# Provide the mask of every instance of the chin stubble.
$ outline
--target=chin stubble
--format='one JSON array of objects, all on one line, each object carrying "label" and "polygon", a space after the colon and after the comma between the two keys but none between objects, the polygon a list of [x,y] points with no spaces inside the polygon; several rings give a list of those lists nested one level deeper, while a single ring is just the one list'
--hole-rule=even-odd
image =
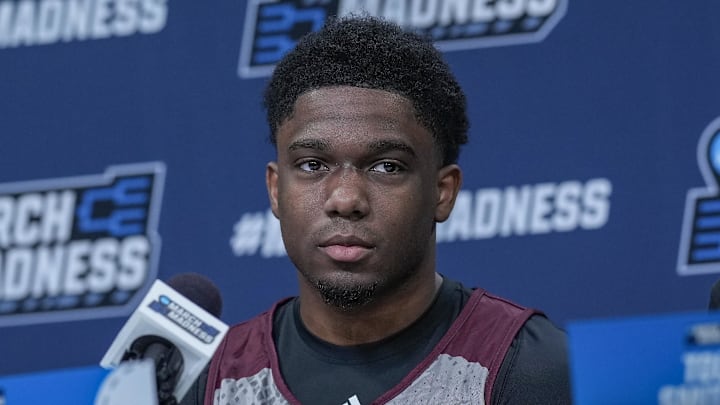
[{"label": "chin stubble", "polygon": [[337,285],[322,281],[317,281],[316,286],[326,303],[344,311],[350,311],[361,307],[371,302],[375,296],[378,283],[376,282],[369,285]]}]

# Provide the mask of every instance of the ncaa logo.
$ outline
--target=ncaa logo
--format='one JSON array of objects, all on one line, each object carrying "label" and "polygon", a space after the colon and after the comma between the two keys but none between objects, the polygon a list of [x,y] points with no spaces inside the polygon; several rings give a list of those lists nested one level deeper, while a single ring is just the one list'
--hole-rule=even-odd
[{"label": "ncaa logo", "polygon": [[720,183],[720,116],[708,125],[700,137],[697,153],[698,164],[704,180],[707,187],[691,189],[687,193],[681,240],[678,258],[677,271],[679,275],[692,275],[714,273],[720,272],[720,191],[719,187]]},{"label": "ncaa logo", "polygon": [[164,164],[155,162],[108,167],[103,174],[4,184],[0,184],[0,326],[53,322],[125,315],[135,308],[157,273],[160,239],[157,230],[165,172]]},{"label": "ncaa logo", "polygon": [[356,14],[367,14],[384,18],[431,38],[440,50],[447,51],[509,45],[542,41],[562,18],[566,12],[568,0],[248,0],[238,71],[239,76],[243,78],[267,76],[272,72],[274,66],[286,52],[293,48],[298,39],[309,32],[319,30],[328,17]]}]

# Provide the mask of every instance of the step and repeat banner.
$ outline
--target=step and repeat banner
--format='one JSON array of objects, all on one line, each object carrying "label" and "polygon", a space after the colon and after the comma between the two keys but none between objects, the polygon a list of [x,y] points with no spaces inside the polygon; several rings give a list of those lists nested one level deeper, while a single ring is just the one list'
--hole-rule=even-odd
[{"label": "step and repeat banner", "polygon": [[219,286],[224,302],[222,319],[229,324],[248,319],[297,289],[296,274],[284,251],[277,222],[270,212],[264,181],[265,164],[275,158],[261,104],[262,91],[275,63],[303,33],[319,28],[327,16],[366,10],[427,34],[436,41],[466,91],[471,122],[470,141],[459,158],[466,177],[452,217],[438,228],[440,273],[544,311],[561,327],[575,320],[705,310],[711,285],[720,277],[720,90],[720,2],[708,0],[685,3],[667,0],[649,2],[549,0],[239,0],[210,2],[161,0],[0,0],[0,375],[97,364],[120,328],[153,281],[189,271],[205,274]]}]

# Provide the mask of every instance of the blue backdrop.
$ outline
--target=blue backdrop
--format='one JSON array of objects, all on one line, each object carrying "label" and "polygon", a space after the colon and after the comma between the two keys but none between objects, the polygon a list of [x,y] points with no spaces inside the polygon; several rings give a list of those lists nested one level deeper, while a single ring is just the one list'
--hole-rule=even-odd
[{"label": "blue backdrop", "polygon": [[452,218],[439,229],[439,272],[544,311],[562,327],[572,320],[704,309],[720,265],[714,137],[720,128],[720,24],[720,3],[709,0],[687,3],[665,0],[651,2],[546,0],[510,1],[363,1],[359,0],[182,2],[159,0],[0,0],[0,374],[97,364],[125,320],[154,278],[166,279],[179,272],[201,272],[217,282],[224,299],[223,321],[231,324],[249,318],[296,290],[295,271],[283,253],[276,222],[270,218],[264,180],[265,163],[274,158],[260,97],[273,62],[298,35],[317,26],[324,16],[362,6],[434,36],[467,93],[471,120],[470,142],[459,159],[465,171],[464,189]]}]

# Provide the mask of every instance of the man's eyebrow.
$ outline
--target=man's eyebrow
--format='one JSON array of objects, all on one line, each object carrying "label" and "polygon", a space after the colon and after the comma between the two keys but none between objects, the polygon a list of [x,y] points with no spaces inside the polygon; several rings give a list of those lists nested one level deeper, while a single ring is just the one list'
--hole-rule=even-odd
[{"label": "man's eyebrow", "polygon": [[380,153],[392,151],[397,150],[402,151],[408,153],[414,157],[417,156],[413,148],[404,142],[392,140],[382,140],[380,141],[373,142],[368,145],[368,151],[375,153]]},{"label": "man's eyebrow", "polygon": [[294,141],[288,146],[288,150],[292,151],[300,149],[313,149],[321,151],[326,151],[330,149],[330,144],[326,141],[318,139],[310,138],[306,138],[304,139],[299,139]]}]

